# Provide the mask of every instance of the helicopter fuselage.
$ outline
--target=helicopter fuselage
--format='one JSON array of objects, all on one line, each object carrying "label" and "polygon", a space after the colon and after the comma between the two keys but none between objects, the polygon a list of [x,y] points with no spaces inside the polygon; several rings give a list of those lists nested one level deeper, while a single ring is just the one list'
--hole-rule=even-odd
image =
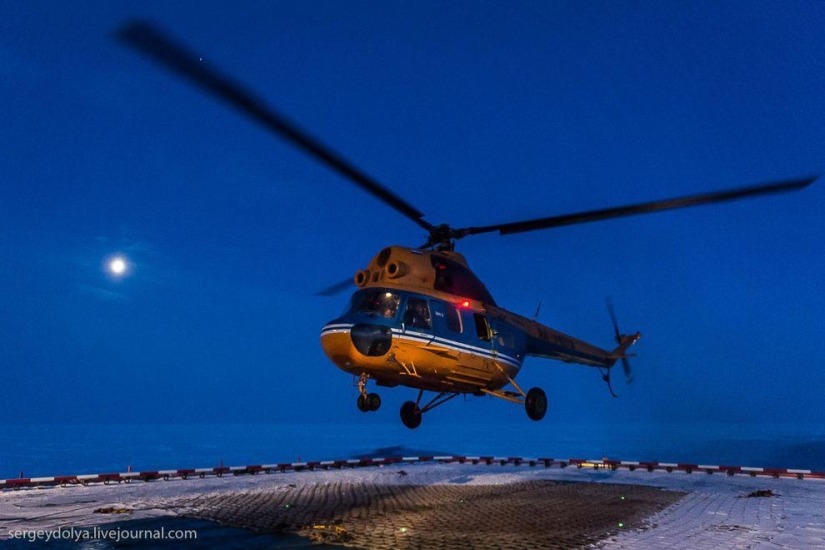
[{"label": "helicopter fuselage", "polygon": [[506,397],[500,390],[514,381],[526,356],[533,355],[598,367],[610,368],[619,356],[528,319],[497,307],[491,295],[469,268],[462,255],[451,251],[429,251],[393,246],[382,250],[365,270],[356,273],[355,283],[362,288],[354,293],[344,314],[326,324],[322,329],[321,342],[324,351],[334,364],[344,371],[363,378],[375,380],[378,385],[391,387],[401,385],[423,390],[454,393],[489,394]]}]

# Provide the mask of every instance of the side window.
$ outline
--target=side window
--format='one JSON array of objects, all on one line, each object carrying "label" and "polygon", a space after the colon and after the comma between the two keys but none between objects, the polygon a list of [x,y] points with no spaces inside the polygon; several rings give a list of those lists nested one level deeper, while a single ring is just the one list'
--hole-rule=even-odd
[{"label": "side window", "polygon": [[482,340],[489,341],[491,338],[490,328],[488,322],[486,318],[483,314],[478,313],[474,313],[474,317],[478,338]]},{"label": "side window", "polygon": [[427,301],[419,298],[409,297],[404,315],[404,323],[409,326],[416,328],[429,329],[432,327],[430,313]]},{"label": "side window", "polygon": [[448,305],[446,308],[446,319],[447,327],[450,331],[458,333],[462,333],[463,329],[459,310],[454,306]]},{"label": "side window", "polygon": [[512,349],[515,347],[515,343],[513,335],[511,332],[498,329],[496,337],[497,343],[499,347]]}]

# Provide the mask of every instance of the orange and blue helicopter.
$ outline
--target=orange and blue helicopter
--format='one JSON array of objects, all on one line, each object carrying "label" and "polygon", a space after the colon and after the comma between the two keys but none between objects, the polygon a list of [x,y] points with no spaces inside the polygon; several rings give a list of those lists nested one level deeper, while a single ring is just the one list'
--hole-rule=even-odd
[{"label": "orange and blue helicopter", "polygon": [[[359,289],[352,295],[346,313],[323,326],[320,339],[324,351],[336,366],[356,377],[359,391],[357,406],[363,412],[379,410],[381,397],[366,388],[370,380],[383,387],[405,386],[419,391],[416,400],[403,403],[399,416],[408,428],[418,428],[423,414],[459,395],[493,396],[522,405],[531,420],[542,420],[549,405],[544,391],[536,386],[526,392],[514,381],[528,355],[599,368],[612,396],[611,371],[619,361],[629,382],[632,378],[627,351],[642,335],[638,332],[628,336],[620,333],[612,305],[608,302],[617,348],[606,350],[499,307],[481,280],[473,273],[464,257],[455,250],[455,241],[474,234],[496,232],[505,235],[789,191],[800,190],[817,180],[816,176],[650,202],[502,224],[455,229],[447,224],[435,225],[425,220],[422,212],[308,134],[236,82],[215,69],[154,26],[145,22],[130,22],[117,31],[118,38],[218,98],[287,141],[416,223],[429,237],[420,247],[389,246],[381,250],[362,271],[320,293],[330,295],[344,290],[354,283]],[[425,392],[436,393],[425,404]]]},{"label": "orange and blue helicopter", "polygon": [[[321,340],[324,351],[339,368],[358,377],[358,408],[364,412],[377,410],[381,403],[379,394],[366,392],[367,381],[373,378],[378,386],[393,387],[401,385],[420,390],[416,401],[406,401],[401,409],[401,420],[408,428],[416,428],[421,422],[422,414],[461,394],[490,395],[524,405],[528,416],[534,420],[542,420],[547,410],[546,393],[538,387],[525,391],[514,381],[527,355],[604,368],[606,382],[610,380],[610,369],[620,359],[624,361],[626,375],[631,376],[625,352],[640,336],[638,332],[630,337],[617,334],[618,348],[607,351],[499,307],[485,286],[473,273],[462,255],[446,248],[431,250],[392,246],[380,251],[366,269],[355,273],[355,284],[361,288],[353,294],[347,312],[322,328]],[[437,392],[431,401],[422,405],[424,391]]]}]

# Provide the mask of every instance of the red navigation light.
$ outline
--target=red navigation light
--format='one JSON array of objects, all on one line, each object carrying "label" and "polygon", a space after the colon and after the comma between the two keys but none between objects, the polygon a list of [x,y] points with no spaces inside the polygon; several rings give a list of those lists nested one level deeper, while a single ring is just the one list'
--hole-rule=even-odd
[{"label": "red navigation light", "polygon": [[460,303],[461,307],[465,308],[469,308],[471,304],[470,301],[466,300]]}]

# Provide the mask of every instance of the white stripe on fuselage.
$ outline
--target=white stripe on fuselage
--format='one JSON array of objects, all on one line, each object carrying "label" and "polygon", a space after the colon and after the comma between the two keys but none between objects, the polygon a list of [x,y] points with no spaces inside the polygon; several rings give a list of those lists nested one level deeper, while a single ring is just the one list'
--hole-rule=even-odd
[{"label": "white stripe on fuselage", "polygon": [[[517,368],[521,367],[522,362],[518,359],[500,352],[475,346],[426,333],[418,332],[409,330],[405,331],[390,327],[393,335],[399,338],[399,339],[428,344],[433,343],[440,346],[456,351],[470,354],[480,356],[486,359],[492,359],[501,361]],[[351,324],[334,323],[324,326],[321,335],[345,332],[355,325]]]}]

